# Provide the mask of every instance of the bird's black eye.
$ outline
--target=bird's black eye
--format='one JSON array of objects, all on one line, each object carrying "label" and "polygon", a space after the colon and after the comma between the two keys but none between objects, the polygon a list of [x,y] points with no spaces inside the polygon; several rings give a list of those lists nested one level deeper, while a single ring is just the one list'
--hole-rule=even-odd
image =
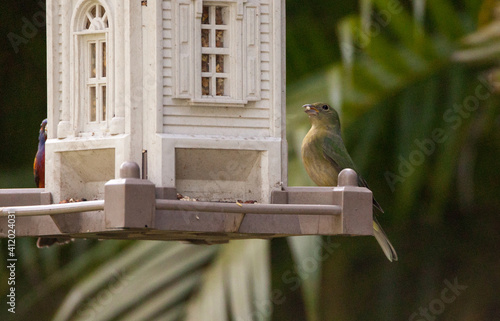
[{"label": "bird's black eye", "polygon": [[322,108],[324,110],[328,110],[329,108],[329,106],[327,105],[323,105]]}]

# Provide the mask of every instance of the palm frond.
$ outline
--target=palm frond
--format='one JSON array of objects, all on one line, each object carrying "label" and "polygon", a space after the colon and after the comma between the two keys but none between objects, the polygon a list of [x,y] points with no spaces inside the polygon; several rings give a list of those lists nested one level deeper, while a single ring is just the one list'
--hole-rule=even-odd
[{"label": "palm frond", "polygon": [[[166,311],[174,307],[174,303],[186,299],[197,286],[200,276],[200,271],[213,257],[217,252],[219,246],[205,247],[169,242],[139,242],[129,249],[99,268],[96,272],[91,274],[76,285],[67,297],[54,319],[57,321],[86,319],[90,313],[93,320],[109,320],[129,313],[139,315],[155,315]],[[169,300],[160,305],[151,298],[156,299],[156,295]]]},{"label": "palm frond", "polygon": [[270,297],[270,288],[269,241],[248,240],[235,241],[223,246],[221,252],[205,272],[198,295],[189,303],[187,316],[186,320],[256,320],[263,321],[270,320],[272,309]]},{"label": "palm frond", "polygon": [[301,280],[301,288],[305,303],[308,321],[315,321],[320,320],[319,311],[319,299],[321,279],[322,263],[321,255],[322,251],[322,240],[321,236],[303,236],[299,237],[289,237],[288,240],[293,259],[297,267],[297,273]]}]

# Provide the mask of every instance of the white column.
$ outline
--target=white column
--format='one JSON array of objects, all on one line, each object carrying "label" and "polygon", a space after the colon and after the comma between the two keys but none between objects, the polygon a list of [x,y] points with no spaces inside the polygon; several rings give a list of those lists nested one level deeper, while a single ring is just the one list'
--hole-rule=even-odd
[{"label": "white column", "polygon": [[114,56],[112,61],[114,62],[113,68],[114,76],[114,98],[113,115],[110,126],[110,134],[121,134],[125,132],[125,54],[125,21],[124,17],[125,13],[125,5],[124,1],[116,1],[114,25],[111,27],[114,34],[113,38]]},{"label": "white column", "polygon": [[[74,134],[74,128],[72,128],[71,119],[71,108],[75,108],[71,104],[75,102],[70,100],[70,61],[71,55],[70,51],[71,35],[71,16],[72,2],[68,1],[62,1],[61,7],[62,11],[61,15],[62,23],[62,49],[62,57],[61,55],[62,63],[62,77],[62,100],[60,108],[60,113],[59,122],[57,128],[57,138],[65,138]],[[57,56],[59,43],[55,42],[52,46],[48,46],[48,50],[52,50],[53,54]],[[59,80],[55,78],[51,81],[55,83]],[[57,69],[56,65],[51,68]],[[55,103],[55,96],[52,103]],[[54,10],[53,6],[50,10]],[[57,14],[57,12],[53,12],[53,14]],[[54,33],[51,34],[55,37]],[[54,62],[58,60],[53,60]]]}]

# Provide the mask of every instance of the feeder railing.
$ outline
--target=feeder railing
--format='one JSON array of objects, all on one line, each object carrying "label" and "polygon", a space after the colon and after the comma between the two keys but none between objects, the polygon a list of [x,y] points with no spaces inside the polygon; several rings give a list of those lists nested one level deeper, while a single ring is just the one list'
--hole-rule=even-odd
[{"label": "feeder railing", "polygon": [[[156,210],[175,210],[188,211],[211,212],[228,213],[243,214],[247,213],[258,214],[285,214],[308,215],[340,215],[342,210],[340,206],[336,205],[309,205],[287,204],[250,204],[228,203],[206,202],[189,202],[173,200],[156,199]],[[64,214],[83,212],[100,211],[104,210],[104,200],[96,200],[92,201],[58,204],[9,207],[0,209],[0,217],[4,217],[14,213],[17,216],[36,216]]]},{"label": "feeder railing", "polygon": [[83,212],[98,211],[104,209],[104,200],[96,200],[92,201],[69,203],[57,204],[43,205],[21,206],[0,208],[0,217],[4,217],[10,214],[14,214],[17,216],[39,216],[48,215],[65,214]]}]

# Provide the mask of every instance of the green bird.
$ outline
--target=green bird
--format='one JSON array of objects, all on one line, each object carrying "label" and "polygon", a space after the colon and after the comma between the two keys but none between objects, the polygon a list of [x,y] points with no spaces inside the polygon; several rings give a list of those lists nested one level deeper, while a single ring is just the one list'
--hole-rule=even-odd
[{"label": "green bird", "polygon": [[[311,179],[319,186],[337,186],[338,173],[345,168],[350,168],[356,170],[353,162],[344,144],[341,134],[341,127],[338,114],[335,109],[331,107],[327,104],[318,102],[313,104],[307,104],[303,106],[310,119],[312,126],[303,141],[301,150],[303,162],[306,170]],[[374,216],[373,227],[374,235],[388,259],[391,261],[397,261],[398,257],[396,252],[377,220]],[[368,187],[366,182],[358,173],[358,185],[362,187]],[[383,210],[378,202],[373,197],[373,206],[383,213]]]}]

